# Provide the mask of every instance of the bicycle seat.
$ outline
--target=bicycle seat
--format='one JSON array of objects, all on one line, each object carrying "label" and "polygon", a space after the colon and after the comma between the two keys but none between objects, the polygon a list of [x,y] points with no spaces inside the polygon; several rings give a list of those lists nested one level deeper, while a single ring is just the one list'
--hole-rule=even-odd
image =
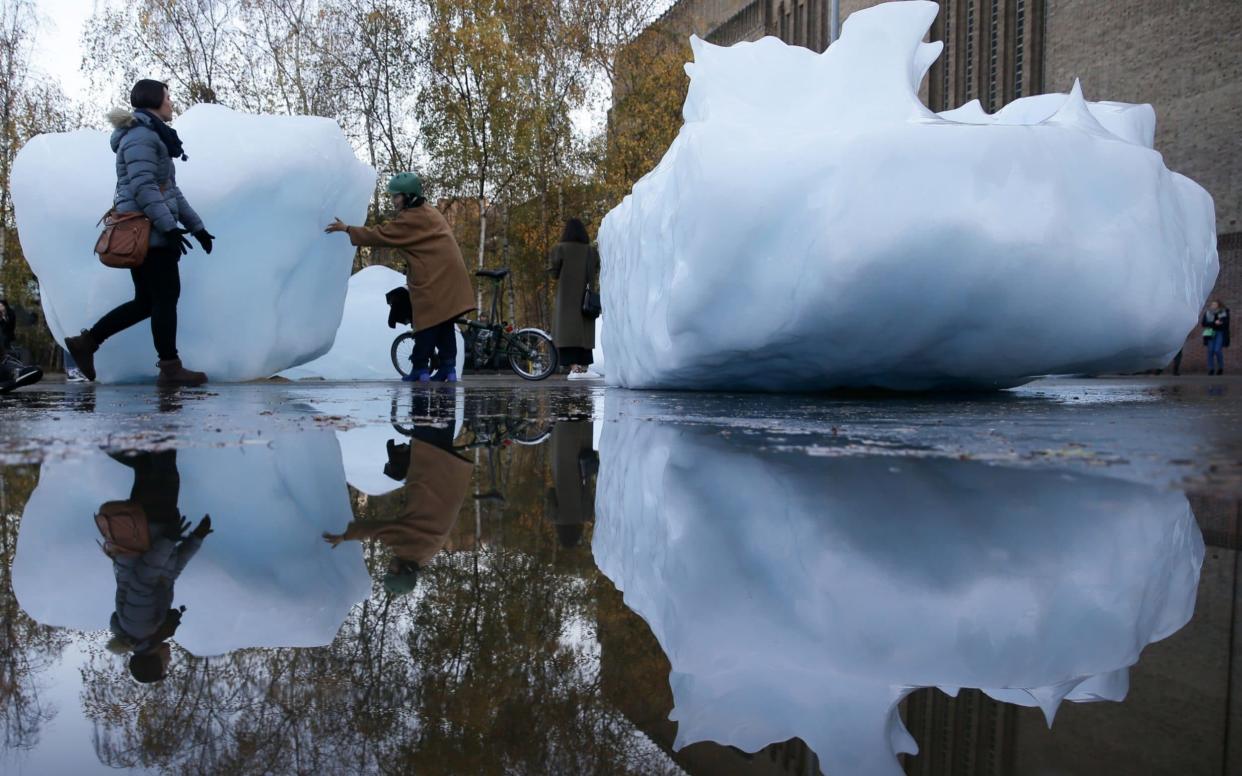
[{"label": "bicycle seat", "polygon": [[479,270],[475,272],[475,276],[480,277],[485,277],[500,280],[507,276],[511,271],[507,268],[500,268],[502,269],[490,270]]}]

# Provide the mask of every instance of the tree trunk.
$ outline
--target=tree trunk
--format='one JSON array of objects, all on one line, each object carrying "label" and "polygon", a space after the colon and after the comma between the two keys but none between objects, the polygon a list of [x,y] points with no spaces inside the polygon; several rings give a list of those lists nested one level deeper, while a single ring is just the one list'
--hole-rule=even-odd
[{"label": "tree trunk", "polygon": [[[481,271],[484,267],[485,247],[487,228],[487,209],[485,197],[481,196],[478,199],[480,211],[480,220],[477,265],[477,269]],[[477,294],[477,305],[480,311],[482,310],[482,288],[476,282]]]}]

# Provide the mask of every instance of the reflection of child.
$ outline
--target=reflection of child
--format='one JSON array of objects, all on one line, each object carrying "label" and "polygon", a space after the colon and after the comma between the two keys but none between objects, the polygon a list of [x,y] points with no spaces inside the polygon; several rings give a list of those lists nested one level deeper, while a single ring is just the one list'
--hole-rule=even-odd
[{"label": "reflection of child", "polygon": [[129,500],[101,505],[96,521],[105,539],[104,550],[112,558],[116,585],[115,610],[110,619],[110,627],[114,636],[108,648],[117,653],[132,652],[128,669],[135,680],[146,683],[162,680],[166,675],[171,656],[167,640],[173,636],[181,621],[184,607],[172,608],[175,582],[206,536],[212,532],[210,516],[206,516],[187,534],[189,523],[178,510],[179,480],[175,451],[111,455],[114,459],[135,470],[135,477]]}]

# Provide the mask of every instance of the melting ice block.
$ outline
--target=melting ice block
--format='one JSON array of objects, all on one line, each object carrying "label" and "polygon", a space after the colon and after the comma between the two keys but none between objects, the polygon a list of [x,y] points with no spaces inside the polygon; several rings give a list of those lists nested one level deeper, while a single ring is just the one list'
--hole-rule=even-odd
[{"label": "melting ice block", "polygon": [[[371,585],[358,543],[349,542],[334,548],[323,542],[322,533],[343,531],[352,518],[338,445],[332,432],[273,435],[268,444],[230,448],[194,448],[177,451],[176,465],[180,480],[177,508],[193,523],[210,513],[214,528],[176,583],[174,603],[188,607],[174,640],[194,655],[214,655],[248,647],[322,646],[331,642],[352,606],[370,595]],[[12,571],[14,593],[25,612],[43,624],[89,631],[108,629],[116,592],[112,561],[101,551],[93,517],[105,501],[129,499],[135,479],[134,471],[99,451],[85,457],[44,462],[38,485],[25,508]]]},{"label": "melting ice block", "polygon": [[[374,170],[357,159],[336,122],[324,118],[249,115],[213,105],[196,105],[175,121],[190,161],[177,161],[177,183],[217,239],[211,256],[197,246],[182,260],[178,344],[185,363],[221,381],[263,378],[326,353],[331,346],[341,315],[354,249],[338,235],[323,234],[323,226],[337,216],[353,223],[363,222],[375,179]],[[111,206],[115,183],[114,159],[105,131],[81,130],[35,137],[21,149],[14,164],[11,183],[22,249],[39,281],[46,320],[58,342],[95,322],[104,312],[133,297],[129,273],[103,267],[92,253],[101,214]],[[105,342],[95,361],[101,382],[150,381],[156,374],[150,327],[144,322]]]},{"label": "melting ice block", "polygon": [[1205,545],[1184,495],[1105,477],[946,460],[779,452],[752,435],[722,436],[715,427],[645,423],[643,409],[627,404],[624,414],[610,412],[601,441],[593,552],[600,569],[623,591],[625,603],[647,622],[670,661],[678,747],[706,739],[750,751],[798,736],[817,752],[825,773],[900,775],[896,753],[918,751],[898,714],[898,702],[915,687],[978,688],[999,700],[1042,708],[1050,724],[1060,701],[1121,700],[1128,689],[1128,671],[1146,645],[1178,631],[1192,616]]},{"label": "melting ice block", "polygon": [[609,383],[630,387],[792,389],[870,386],[904,389],[1013,386],[1044,374],[1139,370],[1162,365],[1180,348],[1218,274],[1214,209],[1210,196],[1190,179],[1168,170],[1151,144],[1155,118],[1149,106],[1084,102],[1081,90],[1018,101],[990,117],[975,104],[938,116],[918,101],[918,86],[943,44],[922,42],[939,6],[919,1],[881,4],[849,16],[840,39],[822,55],[769,38],[722,48],[695,39],[683,128],[661,161],[605,219],[599,232]]},{"label": "melting ice block", "polygon": [[[405,275],[387,267],[371,265],[350,277],[341,320],[332,349],[315,360],[284,371],[280,375],[291,379],[321,378],[331,380],[399,380],[400,376],[391,362],[391,345],[396,336],[410,328],[403,326],[394,330],[387,326],[389,307],[384,296],[392,289],[406,286]],[[464,374],[465,348],[461,331],[456,331],[458,351],[456,366],[459,377]]]}]

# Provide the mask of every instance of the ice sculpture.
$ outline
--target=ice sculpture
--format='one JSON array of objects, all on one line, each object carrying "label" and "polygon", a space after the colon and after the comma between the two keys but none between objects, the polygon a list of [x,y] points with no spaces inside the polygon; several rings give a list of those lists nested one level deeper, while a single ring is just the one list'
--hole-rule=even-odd
[{"label": "ice sculpture", "polygon": [[[365,267],[350,278],[340,325],[332,349],[318,359],[284,371],[280,375],[291,379],[321,378],[331,380],[399,380],[400,376],[391,362],[391,345],[396,336],[410,328],[403,326],[395,330],[387,326],[389,308],[384,295],[392,289],[406,286],[406,279],[403,274],[384,266]],[[464,374],[465,350],[462,334],[457,331],[458,353],[456,366],[459,377]]]},{"label": "ice sculpture", "polygon": [[902,774],[895,753],[918,750],[896,711],[898,702],[915,687],[979,688],[998,700],[1042,707],[1050,725],[1060,701],[1120,700],[1127,692],[1129,670],[1145,646],[1178,630],[1191,617],[1205,547],[1185,496],[1122,480],[1056,471],[1008,468],[958,460],[893,457],[810,456],[802,452],[778,452],[757,435],[723,435],[713,426],[656,424],[641,419],[641,408],[630,406],[604,424],[592,551],[600,568],[623,591],[625,603],[647,621],[670,661],[678,747],[707,739],[751,751],[798,735],[819,755],[824,773]]},{"label": "ice sculpture", "polygon": [[1192,180],[1168,170],[1151,144],[1155,118],[1149,106],[1085,102],[1081,90],[1021,100],[989,117],[975,104],[938,116],[918,101],[918,86],[943,45],[923,42],[938,5],[923,0],[881,4],[850,15],[839,40],[822,55],[769,38],[723,48],[695,39],[683,128],[662,160],[605,219],[599,231],[609,384],[646,388],[794,390],[868,386],[902,389],[1009,387],[1045,374],[1140,370],[1163,365],[1181,346],[1218,274],[1212,197]]},{"label": "ice sculpture", "polygon": [[[182,292],[179,308],[179,347],[185,363],[219,381],[263,378],[328,352],[339,323],[355,249],[321,230],[335,216],[360,224],[376,180],[373,169],[359,161],[336,123],[325,118],[248,115],[214,105],[196,105],[175,121],[190,160],[177,165],[178,184],[217,239],[211,256],[196,247],[181,262]],[[105,131],[85,130],[37,136],[20,149],[12,170],[12,190],[22,250],[39,280],[46,319],[57,341],[94,323],[103,313],[133,296],[129,273],[103,267],[92,253],[100,216],[111,204],[115,183],[114,159]],[[149,327],[143,323],[105,342],[96,361],[100,381],[108,382],[153,380],[155,358]]]},{"label": "ice sculpture", "polygon": [[[176,583],[174,603],[188,607],[174,641],[194,655],[214,655],[248,647],[320,646],[331,642],[351,607],[371,594],[371,584],[358,543],[332,548],[323,542],[322,531],[339,531],[352,519],[338,445],[331,431],[276,435],[267,444],[226,448],[190,448],[177,451],[180,491],[177,507],[193,522],[210,513],[215,527]],[[40,623],[84,630],[106,630],[116,602],[113,563],[102,553],[93,516],[105,501],[129,499],[135,473],[100,451],[84,457],[43,462],[38,485],[24,511],[12,572],[14,593],[23,609]]]}]

